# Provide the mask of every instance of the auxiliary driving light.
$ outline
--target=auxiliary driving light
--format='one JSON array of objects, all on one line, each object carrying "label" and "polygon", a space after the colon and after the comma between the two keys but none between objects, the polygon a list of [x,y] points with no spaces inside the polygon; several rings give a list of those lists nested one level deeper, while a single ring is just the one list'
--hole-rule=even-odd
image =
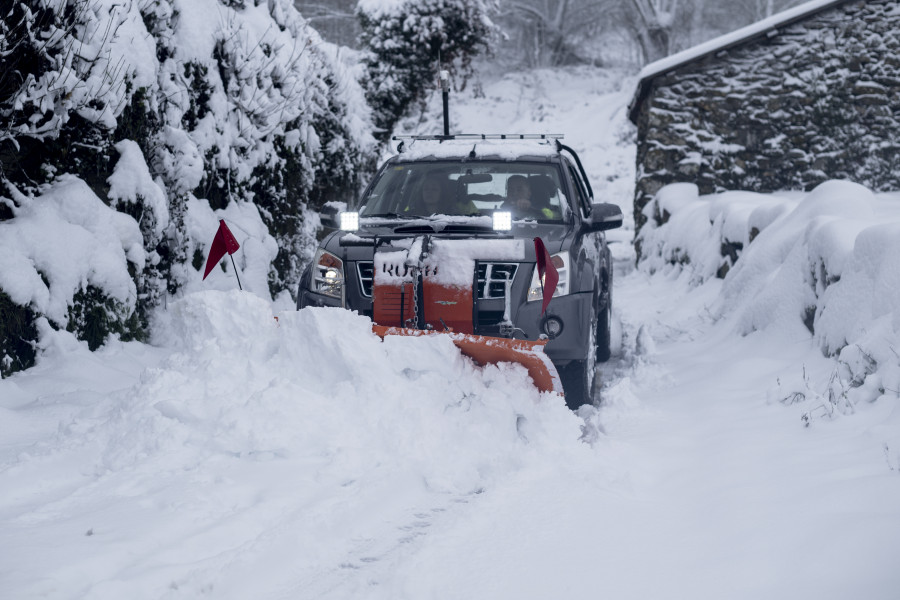
[{"label": "auxiliary driving light", "polygon": [[505,211],[494,211],[492,220],[493,226],[493,230],[498,231],[509,231],[512,227],[512,219],[511,212]]},{"label": "auxiliary driving light", "polygon": [[341,212],[339,216],[340,220],[340,229],[344,231],[357,231],[359,228],[359,212]]},{"label": "auxiliary driving light", "polygon": [[561,320],[553,315],[549,317],[545,318],[541,324],[542,331],[551,339],[558,337],[561,333],[563,329],[563,324]]}]

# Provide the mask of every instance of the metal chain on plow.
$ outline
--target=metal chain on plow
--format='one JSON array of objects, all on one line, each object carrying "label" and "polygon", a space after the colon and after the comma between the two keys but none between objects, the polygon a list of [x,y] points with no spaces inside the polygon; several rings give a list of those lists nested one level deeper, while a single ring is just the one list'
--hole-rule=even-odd
[{"label": "metal chain on plow", "polygon": [[431,236],[425,234],[422,238],[416,238],[416,242],[421,239],[421,251],[418,258],[414,263],[410,255],[416,247],[415,240],[408,251],[406,265],[408,272],[412,275],[413,291],[413,318],[407,320],[407,324],[412,321],[412,327],[417,328],[429,328],[424,321],[424,316],[420,320],[419,307],[419,281],[426,271],[425,260],[429,256],[431,245]]},{"label": "metal chain on plow", "polygon": [[418,285],[420,271],[420,267],[411,267],[409,271],[412,275],[412,282],[413,290],[412,288],[413,308],[413,317],[407,320],[406,327],[418,328],[419,320]]},{"label": "metal chain on plow", "polygon": [[[416,238],[407,251],[407,258],[404,264],[407,275],[411,276],[412,282],[413,316],[405,321],[404,326],[408,328],[420,328],[420,321],[418,296],[419,288],[419,279],[423,271],[423,267],[424,259],[427,255],[427,247],[430,239],[427,235],[422,238]],[[422,250],[418,258],[414,260],[411,256],[420,239],[422,240]]]}]

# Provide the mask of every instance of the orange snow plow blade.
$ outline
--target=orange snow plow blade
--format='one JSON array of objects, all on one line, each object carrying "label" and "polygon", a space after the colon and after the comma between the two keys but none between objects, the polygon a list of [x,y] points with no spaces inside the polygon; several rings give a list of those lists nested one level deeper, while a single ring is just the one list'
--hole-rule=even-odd
[{"label": "orange snow plow blade", "polygon": [[536,388],[542,392],[563,393],[561,382],[554,366],[543,350],[546,340],[531,341],[483,336],[465,333],[441,332],[433,330],[422,330],[373,324],[373,332],[383,339],[387,335],[417,336],[428,335],[442,335],[449,336],[453,342],[460,350],[462,354],[470,358],[480,365],[508,362],[520,364],[526,368]]}]

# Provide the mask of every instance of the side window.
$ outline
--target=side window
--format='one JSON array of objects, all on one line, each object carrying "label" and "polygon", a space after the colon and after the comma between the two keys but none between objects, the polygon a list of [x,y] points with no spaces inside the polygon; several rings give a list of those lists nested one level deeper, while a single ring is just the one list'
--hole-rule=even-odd
[{"label": "side window", "polygon": [[591,209],[589,198],[583,183],[577,172],[568,161],[566,163],[570,177],[574,187],[576,196],[575,200],[577,204],[581,209],[583,215],[590,215]]}]

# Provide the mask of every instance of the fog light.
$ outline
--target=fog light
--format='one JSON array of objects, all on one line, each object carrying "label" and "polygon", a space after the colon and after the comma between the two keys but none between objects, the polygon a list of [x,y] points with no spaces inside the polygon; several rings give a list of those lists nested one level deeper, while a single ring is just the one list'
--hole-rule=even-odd
[{"label": "fog light", "polygon": [[552,316],[544,318],[541,324],[542,331],[551,339],[558,337],[561,333],[563,329],[563,323],[559,318]]}]

